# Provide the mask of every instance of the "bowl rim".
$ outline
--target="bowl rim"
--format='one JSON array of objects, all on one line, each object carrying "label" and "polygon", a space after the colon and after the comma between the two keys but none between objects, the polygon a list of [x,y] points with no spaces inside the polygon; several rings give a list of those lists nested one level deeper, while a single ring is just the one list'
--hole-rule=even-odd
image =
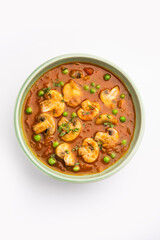
[{"label": "bowl rim", "polygon": [[[107,60],[100,57],[98,57],[94,55],[82,53],[72,53],[70,54],[66,54],[58,56],[57,56],[46,61],[37,67],[27,78],[20,89],[17,97],[15,106],[14,115],[14,126],[17,138],[20,145],[24,152],[33,164],[39,168],[40,170],[48,175],[60,180],[71,182],[83,183],[92,182],[98,181],[109,177],[114,174],[120,170],[129,162],[136,152],[142,140],[144,134],[145,124],[145,119],[144,121],[145,116],[143,104],[139,91],[130,77],[119,67],[113,63]],[[99,176],[96,176],[96,174],[85,175],[80,176],[79,174],[78,177],[80,178],[76,179],[73,177],[76,175],[71,175],[63,173],[60,174],[60,176],[58,171],[52,169],[52,174],[49,170],[50,168],[48,167],[48,171],[45,167],[44,168],[45,164],[41,164],[32,157],[31,154],[26,147],[27,143],[25,139],[22,135],[20,131],[21,126],[18,123],[19,114],[20,108],[20,100],[23,95],[22,93],[29,83],[33,80],[36,75],[37,74],[44,69],[49,65],[57,61],[69,58],[75,58],[73,57],[89,58],[103,62],[112,66],[113,67],[125,76],[131,85],[134,90],[135,90],[139,105],[140,109],[141,117],[140,131],[137,139],[133,148],[128,157],[115,168],[113,169],[109,172]],[[87,178],[87,176],[91,176],[92,175],[92,178]],[[40,161],[38,158],[36,159]]]}]

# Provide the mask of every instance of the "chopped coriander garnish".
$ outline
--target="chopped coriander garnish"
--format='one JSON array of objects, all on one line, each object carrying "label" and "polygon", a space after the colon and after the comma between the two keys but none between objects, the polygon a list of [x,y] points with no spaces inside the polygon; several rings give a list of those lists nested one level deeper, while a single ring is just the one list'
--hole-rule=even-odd
[{"label": "chopped coriander garnish", "polygon": [[61,132],[63,127],[62,126],[61,124],[58,128],[58,131]]},{"label": "chopped coriander garnish", "polygon": [[105,115],[110,119],[111,119],[111,116],[109,115]]},{"label": "chopped coriander garnish", "polygon": [[66,133],[68,133],[72,130],[70,129],[68,129],[67,128]]},{"label": "chopped coriander garnish", "polygon": [[53,154],[52,153],[51,158],[54,158],[56,154]]},{"label": "chopped coriander garnish", "polygon": [[81,114],[85,115],[89,115],[91,113],[89,112],[85,112],[85,111]]},{"label": "chopped coriander garnish", "polygon": [[97,142],[100,150],[102,150],[102,145],[104,144],[100,141]]},{"label": "chopped coriander garnish", "polygon": [[89,108],[93,110],[94,108],[90,105],[87,106],[91,107]]},{"label": "chopped coriander garnish", "polygon": [[63,136],[67,133],[63,131],[62,131],[60,134],[60,136]]},{"label": "chopped coriander garnish", "polygon": [[101,114],[99,117],[100,118],[102,118]]},{"label": "chopped coriander garnish", "polygon": [[62,102],[64,102],[63,98],[61,101]]},{"label": "chopped coriander garnish", "polygon": [[76,151],[80,148],[77,146],[76,147],[72,149],[72,151]]},{"label": "chopped coriander garnish", "polygon": [[72,112],[71,117],[72,118],[76,118],[77,116],[76,112]]},{"label": "chopped coriander garnish", "polygon": [[45,92],[44,93],[50,92],[51,88],[49,86],[48,88],[45,88],[41,89]]},{"label": "chopped coriander garnish", "polygon": [[94,150],[94,147],[91,145],[89,145],[89,149]]},{"label": "chopped coriander garnish", "polygon": [[59,83],[53,83],[55,87],[59,87],[60,86]]},{"label": "chopped coriander garnish", "polygon": [[68,154],[71,153],[67,150],[64,151]]},{"label": "chopped coriander garnish", "polygon": [[[57,83],[53,82],[53,85],[56,87],[62,87],[64,84],[65,83],[61,81]],[[57,78],[56,81],[58,80]]]},{"label": "chopped coriander garnish", "polygon": [[106,124],[106,122],[102,125],[106,126],[110,126],[108,127],[113,128],[114,126],[112,123],[108,122]]},{"label": "chopped coriander garnish", "polygon": [[78,132],[79,130],[79,128],[76,128],[72,129],[72,132]]}]

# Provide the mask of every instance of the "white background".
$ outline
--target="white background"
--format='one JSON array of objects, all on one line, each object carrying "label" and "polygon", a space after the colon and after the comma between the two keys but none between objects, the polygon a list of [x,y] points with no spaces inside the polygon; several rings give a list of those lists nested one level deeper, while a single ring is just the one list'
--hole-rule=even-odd
[{"label": "white background", "polygon": [[[84,0],[79,1],[73,0],[46,1],[36,0],[9,0],[1,1],[0,12],[0,127],[0,216],[1,223],[0,240],[53,239],[60,240],[85,239],[102,240],[106,239],[113,240],[160,240],[160,235],[160,116],[160,12],[160,0],[136,0],[132,1],[126,0],[100,0],[96,1]],[[75,52],[92,54],[105,58],[119,66],[130,75],[141,93],[145,109],[146,121],[145,134],[141,145],[131,162],[119,172],[108,179],[96,183],[84,184],[77,184],[61,182],[45,175],[32,165],[22,151],[16,139],[13,124],[13,114],[16,97],[21,86],[27,77],[38,65],[51,58],[62,54]]]}]

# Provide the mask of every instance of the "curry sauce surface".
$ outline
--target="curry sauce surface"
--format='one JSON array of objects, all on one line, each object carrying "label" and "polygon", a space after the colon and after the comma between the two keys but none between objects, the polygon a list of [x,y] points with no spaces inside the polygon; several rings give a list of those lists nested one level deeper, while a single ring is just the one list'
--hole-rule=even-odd
[{"label": "curry sauce surface", "polygon": [[[98,173],[109,167],[119,160],[125,153],[128,149],[134,133],[135,123],[135,114],[134,107],[131,96],[124,84],[114,75],[110,72],[98,66],[86,63],[71,63],[67,64],[64,64],[49,71],[39,78],[29,91],[27,95],[23,106],[22,121],[23,130],[28,144],[36,156],[46,165],[58,171],[68,174],[80,175]],[[88,79],[78,78],[73,79],[80,87],[83,94],[82,101],[88,99],[99,103],[100,107],[100,111],[98,115],[90,121],[83,121],[79,119],[82,125],[82,129],[80,135],[72,142],[68,142],[71,150],[81,146],[84,139],[89,137],[93,139],[97,131],[105,132],[108,126],[100,125],[96,125],[95,122],[98,116],[103,113],[113,115],[119,122],[113,127],[119,132],[119,140],[114,148],[110,148],[105,152],[99,151],[99,155],[96,161],[92,163],[86,163],[80,155],[79,157],[77,151],[72,151],[75,157],[75,161],[79,163],[80,169],[78,172],[73,172],[73,167],[66,166],[63,160],[56,157],[57,161],[54,166],[51,166],[47,163],[50,156],[55,153],[55,148],[53,148],[53,142],[57,140],[60,144],[64,142],[59,136],[58,126],[55,132],[52,136],[45,136],[42,132],[40,141],[36,142],[33,138],[35,134],[33,130],[33,126],[36,122],[38,116],[41,112],[40,111],[39,103],[45,100],[44,96],[40,97],[38,95],[38,91],[48,87],[62,93],[63,86],[56,87],[55,83],[62,81],[66,83],[72,78],[67,74],[62,74],[62,68],[66,68],[70,71],[78,69],[83,72],[83,77],[88,76],[84,69],[85,68],[92,68],[95,72],[89,76]],[[112,114],[112,108],[106,106],[100,99],[100,92],[104,89],[111,89],[116,86],[119,86],[120,92],[117,101],[119,106],[115,106],[118,111],[116,116]],[[71,119],[71,113],[76,112],[80,107],[80,105],[74,108],[70,107],[65,104],[65,110],[68,114],[67,119]],[[100,89],[96,89],[96,91],[93,95],[89,90],[84,90],[84,85],[88,85],[91,89],[91,85],[94,81],[95,85],[100,85]],[[115,153],[115,159],[110,158],[109,163],[105,163],[102,159],[106,156],[110,156],[111,153]],[[32,114],[26,114],[25,110],[28,106],[32,108]],[[107,81],[104,80],[104,75],[108,73],[112,77]],[[123,124],[119,119],[121,116],[125,116],[126,120]],[[62,116],[54,118],[56,125]],[[123,100],[119,97],[122,93],[126,96]],[[127,141],[126,145],[121,144],[124,139]]]}]

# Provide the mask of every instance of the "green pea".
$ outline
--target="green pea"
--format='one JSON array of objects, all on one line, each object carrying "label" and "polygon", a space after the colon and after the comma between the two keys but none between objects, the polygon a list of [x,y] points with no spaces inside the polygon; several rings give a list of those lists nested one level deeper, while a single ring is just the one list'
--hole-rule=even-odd
[{"label": "green pea", "polygon": [[115,156],[115,153],[111,153],[110,156],[111,158],[115,158],[116,154]]},{"label": "green pea", "polygon": [[93,83],[92,81],[91,86],[94,87],[95,85],[94,81]]},{"label": "green pea", "polygon": [[105,74],[104,76],[104,80],[107,81],[111,78],[111,75],[109,74]]},{"label": "green pea", "polygon": [[121,122],[125,122],[126,120],[127,119],[123,116],[121,116],[120,119]]},{"label": "green pea", "polygon": [[89,86],[87,85],[85,85],[84,88],[84,90],[89,90]]},{"label": "green pea", "polygon": [[37,142],[41,140],[41,136],[38,134],[34,136],[34,140]]},{"label": "green pea", "polygon": [[100,89],[101,85],[96,85],[96,88],[99,89]]},{"label": "green pea", "polygon": [[80,166],[79,165],[75,165],[73,168],[73,171],[78,172],[80,170]]},{"label": "green pea", "polygon": [[38,95],[39,97],[44,95],[44,91],[42,90],[41,89],[38,93]]},{"label": "green pea", "polygon": [[121,144],[124,145],[126,145],[127,141],[128,140],[123,139],[125,140],[122,140]]},{"label": "green pea", "polygon": [[73,118],[77,117],[77,115],[74,111],[73,113],[72,111],[71,118]]},{"label": "green pea", "polygon": [[122,98],[125,98],[125,96],[126,95],[122,94],[121,93],[120,98],[124,99]]},{"label": "green pea", "polygon": [[66,117],[68,116],[68,112],[63,112],[63,116]]},{"label": "green pea", "polygon": [[62,71],[63,74],[68,74],[68,69],[67,68],[63,68]]},{"label": "green pea", "polygon": [[51,158],[48,159],[49,166],[50,165],[54,165],[56,163],[56,159],[55,159],[51,157]]},{"label": "green pea", "polygon": [[32,113],[32,109],[33,108],[30,107],[26,108],[26,112],[27,114],[31,114]]},{"label": "green pea", "polygon": [[64,82],[60,81],[59,84],[61,86],[65,85],[64,84]]},{"label": "green pea", "polygon": [[111,159],[107,156],[106,155],[103,159],[104,162],[108,163],[110,160]]},{"label": "green pea", "polygon": [[93,94],[97,91],[93,88],[91,88],[90,91],[91,94]]},{"label": "green pea", "polygon": [[117,109],[113,109],[112,112],[112,114],[117,115],[118,111]]},{"label": "green pea", "polygon": [[56,148],[59,144],[60,143],[56,141],[54,142],[53,143],[53,147]]}]

